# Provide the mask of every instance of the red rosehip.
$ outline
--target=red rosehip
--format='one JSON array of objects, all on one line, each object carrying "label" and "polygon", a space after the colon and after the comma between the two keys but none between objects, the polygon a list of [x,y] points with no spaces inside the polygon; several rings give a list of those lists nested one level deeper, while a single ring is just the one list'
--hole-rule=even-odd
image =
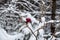
[{"label": "red rosehip", "polygon": [[31,19],[30,18],[26,18],[26,23],[31,23]]}]

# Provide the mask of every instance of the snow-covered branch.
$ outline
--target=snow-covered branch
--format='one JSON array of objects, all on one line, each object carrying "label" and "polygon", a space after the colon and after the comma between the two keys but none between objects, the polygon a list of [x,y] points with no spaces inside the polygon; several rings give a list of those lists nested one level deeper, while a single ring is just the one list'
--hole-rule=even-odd
[{"label": "snow-covered branch", "polygon": [[49,21],[44,23],[40,23],[37,29],[36,28],[34,32],[36,32],[38,30],[43,29],[43,28],[46,24],[53,23],[60,23],[60,20],[51,20]]}]

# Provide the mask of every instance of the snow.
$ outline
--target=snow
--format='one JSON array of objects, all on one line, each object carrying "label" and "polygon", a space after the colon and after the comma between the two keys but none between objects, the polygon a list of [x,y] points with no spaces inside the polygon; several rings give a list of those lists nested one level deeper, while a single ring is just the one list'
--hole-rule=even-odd
[{"label": "snow", "polygon": [[39,32],[39,33],[42,38],[45,32],[44,31],[44,29],[40,29]]},{"label": "snow", "polygon": [[60,34],[60,32],[56,32],[55,35],[56,35]]},{"label": "snow", "polygon": [[46,3],[42,0],[41,0],[44,5]]},{"label": "snow", "polygon": [[28,27],[33,31],[33,27],[32,27],[31,23],[28,23]]},{"label": "snow", "polygon": [[33,36],[35,35],[32,35],[29,40],[35,40],[37,39]]},{"label": "snow", "polygon": [[41,22],[45,22],[45,17],[41,17]]},{"label": "snow", "polygon": [[24,28],[22,31],[23,33],[27,35],[28,34],[31,32],[28,28]]},{"label": "snow", "polygon": [[21,38],[23,36],[25,35],[21,33],[18,34],[12,35],[7,34],[7,33],[4,29],[0,28],[0,40],[16,40],[14,39]]},{"label": "snow", "polygon": [[60,21],[60,20],[49,20],[49,21],[45,23],[59,23]]},{"label": "snow", "polygon": [[26,18],[22,17],[22,20],[25,21],[26,21]]},{"label": "snow", "polygon": [[12,0],[12,2],[16,2],[18,0]]},{"label": "snow", "polygon": [[26,28],[26,25],[24,25],[20,27],[19,30],[20,31],[25,28]]},{"label": "snow", "polygon": [[[15,28],[13,30],[16,30],[18,27],[20,27],[19,29],[18,29],[19,33],[16,33],[13,35],[8,34],[3,28],[0,28],[0,40],[18,40],[18,39],[23,40],[24,37],[24,35],[26,35],[30,33],[32,34],[29,40],[36,40],[35,36],[33,35],[33,33],[36,35],[37,35],[37,32],[39,30],[39,37],[38,40],[44,40],[44,38],[43,38],[45,32],[44,32],[44,29],[43,29],[45,25],[48,23],[56,23],[57,22],[57,23],[60,22],[60,20],[50,20],[46,22],[46,20],[44,16],[43,17],[41,17],[41,22],[38,21],[36,18],[34,17],[35,15],[38,15],[40,13],[42,14],[41,11],[35,11],[34,9],[32,9],[33,6],[34,8],[41,8],[29,2],[29,0],[28,1],[27,0],[22,0],[26,2],[17,2],[18,0],[12,0],[10,3],[10,4],[5,4],[5,5],[8,5],[8,7],[7,8],[4,8],[2,7],[1,9],[5,9],[1,13],[3,13],[6,14],[8,11],[11,11],[11,12],[13,14],[13,13],[16,13],[19,14],[19,17],[21,17],[22,18],[22,21],[25,21],[26,22],[26,18],[30,18],[32,20],[32,23],[29,23],[26,25],[26,24],[23,25],[20,23],[16,25],[16,27],[14,26]],[[17,10],[16,4],[19,4],[22,5],[24,8],[26,8],[27,10],[32,10],[33,12],[26,12],[26,9],[25,12],[23,12],[20,10],[19,11],[16,11]],[[40,4],[39,6],[42,4],[38,3],[39,0],[34,0],[35,2],[37,2],[38,4]],[[40,1],[43,3],[43,5],[45,5],[45,2],[43,0]],[[60,32],[56,32],[55,35],[57,35],[60,34]],[[31,13],[34,13],[34,16],[31,15]],[[50,14],[51,12],[45,12]],[[36,26],[32,24],[36,23]],[[54,36],[52,40],[54,40],[55,38]],[[48,6],[47,9],[51,6]],[[11,15],[12,16],[14,17],[13,15]],[[28,6],[28,8],[26,6]],[[5,11],[6,13],[4,13]],[[59,13],[58,11],[57,13]],[[27,25],[29,26],[27,27]],[[33,28],[33,26],[35,27]],[[22,30],[22,32],[20,32]],[[9,13],[9,14],[11,14]],[[32,32],[34,32],[32,33]],[[4,16],[4,15],[3,15]],[[10,16],[10,15],[9,15]],[[16,17],[16,16],[15,16]],[[12,18],[11,18],[12,19]],[[14,21],[15,22],[15,21]],[[4,22],[3,22],[4,23]],[[15,23],[14,23],[15,24]],[[22,26],[21,25],[22,25]],[[33,26],[32,25],[33,25]],[[7,26],[6,26],[7,27]],[[20,26],[21,26],[21,27]],[[9,27],[8,27],[9,28]]]}]

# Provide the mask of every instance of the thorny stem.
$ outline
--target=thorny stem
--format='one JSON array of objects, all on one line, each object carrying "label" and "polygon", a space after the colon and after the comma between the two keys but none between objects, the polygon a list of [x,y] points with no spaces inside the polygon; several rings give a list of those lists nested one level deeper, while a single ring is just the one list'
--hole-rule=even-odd
[{"label": "thorny stem", "polygon": [[37,39],[35,34],[34,33],[31,29],[32,28],[28,27],[27,23],[26,26],[27,24],[26,28],[27,26],[35,37]]}]

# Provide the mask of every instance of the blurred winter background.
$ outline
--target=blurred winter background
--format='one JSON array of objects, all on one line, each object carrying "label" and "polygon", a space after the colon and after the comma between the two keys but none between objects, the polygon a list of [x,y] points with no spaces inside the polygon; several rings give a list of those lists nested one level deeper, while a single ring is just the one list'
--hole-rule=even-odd
[{"label": "blurred winter background", "polygon": [[[45,25],[46,27],[45,27],[39,31],[39,32],[33,33],[35,31],[31,32],[31,29],[33,30],[35,30],[36,28],[38,28],[39,25],[40,23],[41,22],[44,21],[44,19],[41,20],[41,16],[42,18],[45,17],[45,21],[47,22],[47,21],[51,20],[51,11],[52,9],[51,9],[51,6],[49,7],[50,4],[52,3],[50,2],[51,0],[44,0],[42,1],[42,0],[0,0],[0,40],[44,40],[44,38],[43,38],[43,34],[49,37],[45,37],[45,38],[51,38],[50,33],[51,33],[51,29],[50,29],[51,24],[47,24],[47,25]],[[55,18],[56,18],[56,20],[60,20],[60,0],[56,0],[56,15]],[[26,22],[26,18],[29,17],[32,20],[32,23],[31,24],[28,24],[29,27],[31,28],[30,30],[28,27],[25,27],[26,26],[26,23],[25,22]],[[59,32],[60,31],[60,23],[55,23],[55,28],[57,29],[54,31]],[[42,14],[41,10],[42,11],[42,4],[44,5],[44,11],[46,11],[46,13],[45,14]],[[57,35],[57,40],[60,40],[60,39],[58,39],[60,37],[60,34]],[[46,40],[51,40],[51,39],[46,39]],[[36,35],[36,38],[35,37],[34,35]],[[40,26],[45,24],[42,24]],[[55,40],[55,39],[52,39],[52,40]],[[45,2],[45,4],[43,4]],[[46,7],[47,9],[45,9]],[[43,2],[43,1],[45,1]],[[37,34],[39,34],[37,35]],[[6,35],[8,35],[6,36]],[[20,35],[18,36],[18,35]],[[38,38],[36,39],[36,38]],[[49,35],[49,36],[48,35]]]}]

